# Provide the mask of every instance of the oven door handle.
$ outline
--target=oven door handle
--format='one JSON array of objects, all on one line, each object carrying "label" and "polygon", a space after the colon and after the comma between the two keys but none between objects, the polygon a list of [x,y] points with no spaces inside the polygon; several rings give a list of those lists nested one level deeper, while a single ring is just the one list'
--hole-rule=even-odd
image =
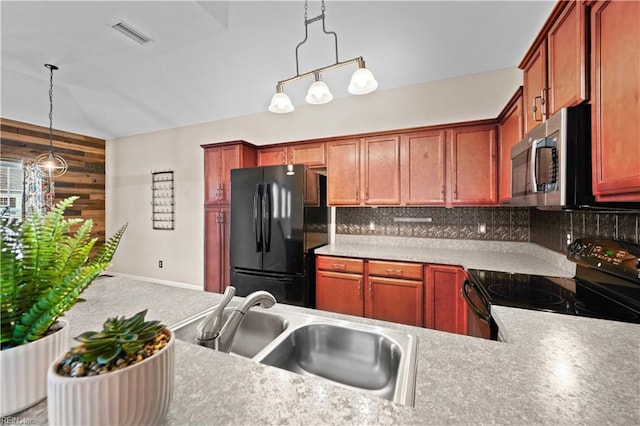
[{"label": "oven door handle", "polygon": [[[487,323],[490,323],[490,314],[486,314],[482,313],[480,309],[473,303],[468,293],[467,289],[473,287],[469,280],[465,280],[462,287],[461,292],[462,296],[467,303],[480,319],[481,319]],[[480,295],[477,296],[480,297]]]}]

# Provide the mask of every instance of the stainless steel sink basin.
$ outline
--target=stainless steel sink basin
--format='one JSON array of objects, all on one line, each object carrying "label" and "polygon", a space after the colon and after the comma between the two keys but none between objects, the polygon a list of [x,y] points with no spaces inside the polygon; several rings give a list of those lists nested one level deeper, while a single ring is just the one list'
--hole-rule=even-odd
[{"label": "stainless steel sink basin", "polygon": [[[287,370],[301,375],[318,377],[336,384],[406,405],[414,405],[417,340],[415,336],[387,328],[294,312],[283,312],[272,309],[252,308],[246,315],[238,330],[231,348],[231,353],[267,365]],[[178,339],[194,343],[198,324],[211,312],[211,308],[171,327]],[[226,320],[234,308],[225,308],[222,320]]]},{"label": "stainless steel sink basin", "polygon": [[299,374],[317,376],[351,387],[361,389],[382,398],[393,400],[402,356],[402,351],[397,343],[381,334],[326,324],[309,324],[294,330],[260,361],[261,363],[285,369]]},{"label": "stainless steel sink basin", "polygon": [[[282,316],[269,312],[265,309],[257,308],[253,308],[247,312],[237,332],[230,353],[251,359],[283,332],[287,329],[289,322]],[[172,327],[176,338],[189,342],[195,343],[196,330],[199,323],[214,309],[212,308],[187,319],[177,324]],[[223,322],[226,321],[233,311],[235,307],[228,307],[223,312]]]}]

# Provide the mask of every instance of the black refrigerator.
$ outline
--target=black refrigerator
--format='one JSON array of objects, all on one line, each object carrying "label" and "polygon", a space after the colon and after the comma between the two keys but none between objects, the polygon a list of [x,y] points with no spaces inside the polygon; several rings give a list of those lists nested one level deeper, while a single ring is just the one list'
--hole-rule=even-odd
[{"label": "black refrigerator", "polygon": [[301,165],[281,165],[231,170],[230,252],[231,282],[239,296],[246,296],[257,290],[266,290],[273,294],[277,302],[315,308],[315,260],[313,249],[327,244],[329,215],[326,203],[326,177]]}]

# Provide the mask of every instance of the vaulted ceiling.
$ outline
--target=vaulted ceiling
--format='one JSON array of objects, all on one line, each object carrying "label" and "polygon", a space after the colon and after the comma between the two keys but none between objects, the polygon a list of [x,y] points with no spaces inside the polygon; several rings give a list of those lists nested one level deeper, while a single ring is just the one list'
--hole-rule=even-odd
[{"label": "vaulted ceiling", "polygon": [[[1,117],[49,126],[49,71],[43,65],[50,62],[60,68],[54,75],[54,127],[107,139],[266,111],[277,81],[296,75],[295,47],[304,37],[304,1],[65,1],[1,1],[1,42]],[[518,65],[555,3],[551,1],[328,1],[326,5],[326,28],[337,33],[339,61],[363,56],[383,90]],[[321,24],[310,24],[309,39],[300,49],[300,73],[333,63],[335,59],[333,39],[323,34]],[[345,67],[322,76],[336,97],[350,96],[345,88],[355,67]],[[151,38],[151,42],[141,45],[110,28],[120,21],[124,21]],[[295,104],[303,103],[306,90],[312,79],[287,84],[285,88]],[[309,17],[320,15],[320,1],[309,1]]]}]

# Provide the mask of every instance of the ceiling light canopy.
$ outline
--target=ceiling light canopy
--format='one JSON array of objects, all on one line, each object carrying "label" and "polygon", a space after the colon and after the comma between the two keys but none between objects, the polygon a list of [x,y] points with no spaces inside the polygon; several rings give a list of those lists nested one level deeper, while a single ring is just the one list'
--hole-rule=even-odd
[{"label": "ceiling light canopy", "polygon": [[[349,84],[348,89],[349,93],[357,95],[367,94],[373,91],[377,88],[378,84],[373,75],[366,67],[364,59],[360,57],[341,62],[338,59],[338,49],[337,34],[332,31],[326,31],[325,26],[325,7],[324,0],[322,1],[321,12],[319,16],[309,19],[307,14],[308,6],[307,1],[305,0],[305,11],[304,15],[305,27],[305,38],[296,47],[296,75],[278,82],[276,88],[276,93],[272,98],[269,111],[276,113],[288,113],[295,109],[289,97],[284,92],[284,85],[290,82],[313,76],[315,80],[309,88],[305,100],[310,104],[324,104],[329,102],[334,98],[328,87],[322,80],[321,73],[350,64],[356,64],[358,68],[354,73]],[[335,63],[300,75],[299,66],[298,51],[301,45],[307,41],[308,35],[308,25],[321,20],[323,32],[334,37],[335,51]]]}]

